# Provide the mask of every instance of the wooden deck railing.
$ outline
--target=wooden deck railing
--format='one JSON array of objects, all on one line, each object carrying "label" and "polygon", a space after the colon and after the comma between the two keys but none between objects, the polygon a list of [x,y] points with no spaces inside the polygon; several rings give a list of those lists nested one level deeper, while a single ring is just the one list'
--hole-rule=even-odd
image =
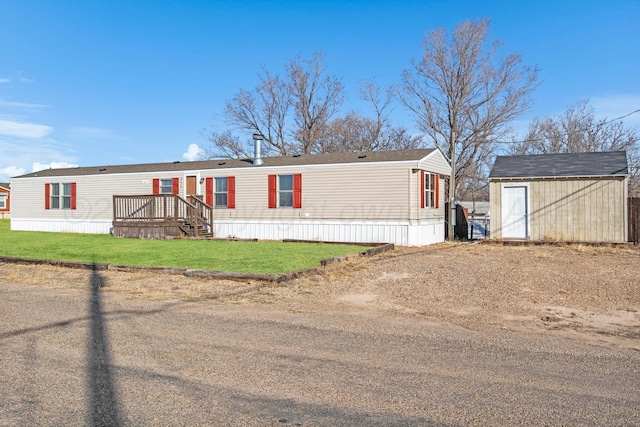
[{"label": "wooden deck railing", "polygon": [[213,231],[213,208],[197,198],[192,197],[187,201],[177,195],[169,194],[161,194],[159,195],[139,195],[113,196],[113,215],[114,221],[135,222],[146,222],[169,221],[183,222],[193,228],[196,238],[202,230]]},{"label": "wooden deck railing", "polygon": [[197,214],[197,218],[201,219],[203,223],[210,232],[213,233],[213,207],[206,204],[200,197],[191,195],[188,198],[188,204],[192,206]]}]

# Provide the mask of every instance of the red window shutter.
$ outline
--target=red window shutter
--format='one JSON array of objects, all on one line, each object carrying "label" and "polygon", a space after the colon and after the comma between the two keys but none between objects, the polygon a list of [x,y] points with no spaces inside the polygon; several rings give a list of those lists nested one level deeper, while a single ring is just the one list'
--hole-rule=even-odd
[{"label": "red window shutter", "polygon": [[435,177],[435,208],[439,208],[439,174],[436,174]]},{"label": "red window shutter", "polygon": [[160,180],[158,179],[153,179],[153,194],[159,194],[160,192]]},{"label": "red window shutter", "polygon": [[209,177],[207,178],[206,179],[205,191],[206,199],[206,204],[210,206],[213,206],[213,196],[214,192],[213,185],[213,178]]},{"label": "red window shutter", "polygon": [[420,204],[421,208],[425,208],[425,173],[424,171],[420,171]]},{"label": "red window shutter", "polygon": [[45,209],[48,210],[50,209],[50,185],[49,183],[45,183]]},{"label": "red window shutter", "polygon": [[293,196],[293,208],[302,208],[302,174],[294,174],[293,179],[293,185],[294,189]]},{"label": "red window shutter", "polygon": [[230,210],[235,208],[235,178],[234,176],[231,176],[227,177],[227,189],[228,195],[227,206]]},{"label": "red window shutter", "polygon": [[179,194],[179,178],[172,178],[172,194]]},{"label": "red window shutter", "polygon": [[268,208],[277,208],[277,175],[268,175]]},{"label": "red window shutter", "polygon": [[73,210],[77,209],[76,208],[76,184],[77,183],[73,182],[71,184],[71,193],[70,204],[71,204],[70,208]]}]

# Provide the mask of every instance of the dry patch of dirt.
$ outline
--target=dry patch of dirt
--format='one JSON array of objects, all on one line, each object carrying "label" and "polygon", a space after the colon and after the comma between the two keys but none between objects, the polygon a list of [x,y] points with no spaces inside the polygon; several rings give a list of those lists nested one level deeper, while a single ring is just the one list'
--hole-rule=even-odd
[{"label": "dry patch of dirt", "polygon": [[[364,310],[425,317],[475,330],[501,330],[550,332],[570,336],[579,335],[596,343],[610,343],[640,350],[640,249],[596,247],[582,245],[557,247],[551,246],[512,247],[483,244],[442,244],[425,248],[399,248],[392,252],[371,259],[367,266],[351,271],[343,271],[343,276],[327,280],[322,276],[301,279],[278,291],[281,298],[290,306],[312,302],[316,311]],[[299,286],[308,290],[304,295],[298,293]]]},{"label": "dry patch of dirt", "polygon": [[[104,278],[102,291],[108,293],[120,293],[129,297],[156,300],[174,300],[191,301],[214,300],[233,303],[241,303],[256,294],[261,293],[271,285],[255,281],[244,282],[221,280],[211,280],[204,278],[162,274],[142,271],[130,272],[100,271],[96,273]],[[47,287],[54,289],[64,289],[85,292],[90,289],[90,283],[91,271],[70,269],[61,267],[30,265],[0,264],[0,270],[5,281]]]},{"label": "dry patch of dirt", "polygon": [[[371,258],[355,258],[326,267],[321,274],[308,276],[280,284],[224,281],[149,273],[99,272],[105,280],[104,291],[128,297],[138,298],[193,301],[211,300],[217,303],[255,305],[297,313],[303,312],[326,313],[333,315],[356,315],[395,316],[410,321],[414,317],[422,317],[479,331],[508,330],[559,334],[600,343],[617,345],[640,350],[640,250],[632,248],[613,248],[582,246],[535,246],[515,247],[485,244],[441,244],[423,248],[402,248]],[[87,290],[91,272],[44,266],[0,265],[2,281],[65,289]]]}]

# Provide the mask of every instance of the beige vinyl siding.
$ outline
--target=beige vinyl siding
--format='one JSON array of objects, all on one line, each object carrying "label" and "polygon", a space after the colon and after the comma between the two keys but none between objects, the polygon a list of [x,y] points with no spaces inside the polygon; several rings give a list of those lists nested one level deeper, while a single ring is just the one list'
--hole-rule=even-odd
[{"label": "beige vinyl siding", "polygon": [[[288,220],[292,219],[311,220],[409,220],[409,184],[411,167],[416,162],[396,162],[380,164],[372,163],[346,167],[342,165],[286,167],[263,167],[217,170],[131,173],[127,174],[85,175],[66,177],[33,177],[13,180],[14,189],[12,204],[15,217],[32,219],[37,218],[63,220],[111,220],[113,214],[112,195],[135,195],[152,194],[153,178],[167,179],[176,177],[180,179],[180,195],[184,195],[185,177],[193,174],[201,178],[231,176],[236,176],[236,209],[215,209],[214,219]],[[268,209],[268,174],[291,174],[302,173],[302,209],[286,208]],[[77,210],[50,209],[45,211],[44,184],[55,182],[77,182]],[[205,186],[199,185],[199,193],[204,196]],[[419,190],[417,186],[414,190],[416,198]]]},{"label": "beige vinyl siding", "polygon": [[[411,176],[412,181],[411,186],[413,190],[411,197],[411,204],[412,214],[411,219],[430,220],[444,220],[445,214],[445,209],[446,197],[445,199],[446,181],[447,177],[440,175],[439,182],[439,201],[438,208],[429,207],[421,208],[421,182],[420,184],[421,175],[420,170],[413,170]],[[425,173],[429,173],[427,170]]]},{"label": "beige vinyl siding", "polygon": [[[619,177],[578,179],[547,179],[520,181],[514,180],[509,183],[528,182],[530,194],[529,219],[530,228],[529,237],[533,240],[564,240],[594,242],[622,242],[626,240],[626,212],[625,208],[627,179]],[[492,181],[490,184],[492,221],[491,230],[492,237],[501,238],[501,181]]]},{"label": "beige vinyl siding", "polygon": [[451,168],[448,162],[439,150],[435,150],[418,163],[418,167],[426,172],[435,173],[439,174],[439,201],[438,208],[420,208],[420,190],[419,173],[416,174],[415,180],[416,190],[414,193],[414,204],[418,210],[417,217],[423,220],[437,220],[444,221],[445,216],[446,190],[447,181],[451,173]]},{"label": "beige vinyl siding", "polygon": [[324,219],[366,219],[407,220],[409,213],[409,204],[408,189],[409,181],[406,167],[395,165],[376,165],[375,167],[361,168],[350,170],[343,168],[320,168],[310,169],[302,172],[302,195],[303,199],[302,210],[305,211],[305,204],[313,207],[313,211],[309,212],[311,217],[315,216]]},{"label": "beige vinyl siding", "polygon": [[420,183],[421,175],[420,170],[414,169],[409,171],[410,187],[410,194],[409,198],[410,202],[410,218],[408,219],[415,220],[420,219],[422,212],[420,205],[420,190],[421,188]]},{"label": "beige vinyl siding", "polygon": [[[70,176],[41,177],[33,175],[13,180],[12,208],[17,215],[11,229],[37,231],[93,233],[108,233],[112,226],[113,214],[113,195],[148,195],[153,193],[153,180],[179,178],[179,196],[185,197],[187,176],[196,176],[196,192],[205,197],[206,178],[235,176],[235,209],[215,208],[214,213],[214,231],[218,237],[234,236],[242,238],[291,239],[354,242],[390,242],[401,245],[425,245],[443,241],[444,193],[447,163],[438,152],[431,160],[440,170],[424,170],[440,174],[440,208],[420,208],[420,189],[418,159],[380,162],[262,166],[246,166],[191,170],[155,171],[101,171],[97,168],[91,168],[91,174],[82,174],[87,171],[69,170]],[[268,208],[268,175],[302,174],[302,208]],[[76,210],[45,209],[45,183],[76,183]],[[175,168],[175,164],[167,164],[167,169]],[[55,176],[61,172],[46,172]],[[183,164],[179,167],[197,166]]]},{"label": "beige vinyl siding", "polygon": [[[166,173],[159,173],[87,175],[63,177],[56,177],[13,179],[12,184],[13,188],[14,218],[35,218],[65,220],[113,220],[113,208],[112,195],[135,195],[152,194],[154,178],[168,179],[176,177],[180,178],[180,186],[183,187],[183,180],[182,173]],[[76,182],[76,210],[64,209],[45,209],[45,183],[71,183]]]},{"label": "beige vinyl siding", "polygon": [[418,168],[424,170],[449,176],[451,173],[451,168],[448,162],[443,155],[439,150],[435,150],[424,158],[418,163]]},{"label": "beige vinyl siding", "polygon": [[[407,164],[370,164],[347,167],[336,165],[317,167],[302,166],[298,167],[274,167],[266,168],[258,167],[223,171],[214,174],[209,171],[202,171],[202,177],[235,176],[236,209],[216,209],[213,216],[222,219],[282,220],[286,219],[331,220],[407,220],[409,213],[409,177]],[[268,175],[295,174],[302,174],[302,208],[268,208]]]}]

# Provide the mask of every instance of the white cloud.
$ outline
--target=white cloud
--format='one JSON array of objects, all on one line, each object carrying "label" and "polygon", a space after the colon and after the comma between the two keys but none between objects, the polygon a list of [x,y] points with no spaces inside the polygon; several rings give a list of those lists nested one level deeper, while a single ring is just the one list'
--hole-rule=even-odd
[{"label": "white cloud", "polygon": [[4,182],[5,181],[9,181],[9,178],[16,176],[18,176],[23,174],[27,171],[23,168],[22,168],[15,166],[10,166],[0,169],[0,181]]},{"label": "white cloud", "polygon": [[24,123],[7,120],[0,120],[0,135],[15,136],[13,137],[35,139],[44,137],[53,131],[53,128],[49,126],[31,123]]},{"label": "white cloud", "polygon": [[4,99],[0,99],[0,107],[4,107],[8,109],[15,109],[33,111],[40,111],[50,106],[43,104],[30,103],[20,102],[9,101]]},{"label": "white cloud", "polygon": [[204,152],[197,144],[190,144],[186,152],[182,155],[183,159],[187,160],[188,161],[192,161],[200,159]]},{"label": "white cloud", "polygon": [[[72,167],[77,166],[77,157],[72,154],[66,145],[50,138],[34,139],[28,139],[0,136],[0,171],[0,182],[8,182],[12,176],[16,176],[31,172],[34,169],[42,169],[66,167]],[[48,163],[34,162],[34,159],[47,159]]]},{"label": "white cloud", "polygon": [[32,172],[36,172],[42,170],[49,169],[53,169],[70,168],[79,167],[79,165],[66,162],[54,162],[56,161],[48,163],[50,164],[45,164],[37,162],[33,162],[32,167]]},{"label": "white cloud", "polygon": [[10,83],[11,81],[11,79],[5,78],[0,78],[0,83]]}]

